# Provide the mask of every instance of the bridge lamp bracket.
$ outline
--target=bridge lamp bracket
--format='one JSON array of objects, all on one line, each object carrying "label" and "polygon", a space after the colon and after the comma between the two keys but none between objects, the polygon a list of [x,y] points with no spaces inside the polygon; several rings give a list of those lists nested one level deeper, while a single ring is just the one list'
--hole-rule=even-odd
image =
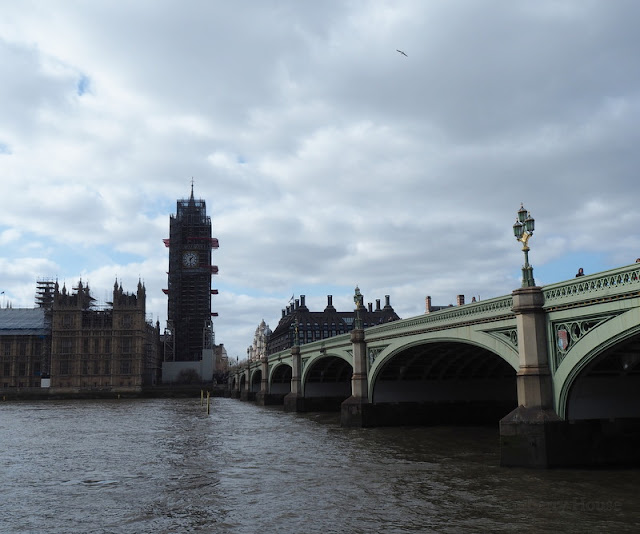
[{"label": "bridge lamp bracket", "polygon": [[535,287],[535,282],[533,276],[533,267],[529,264],[528,255],[529,250],[528,242],[533,234],[535,226],[535,220],[522,204],[517,213],[517,217],[513,227],[514,237],[524,245],[522,249],[525,256],[525,262],[522,268],[522,287]]}]

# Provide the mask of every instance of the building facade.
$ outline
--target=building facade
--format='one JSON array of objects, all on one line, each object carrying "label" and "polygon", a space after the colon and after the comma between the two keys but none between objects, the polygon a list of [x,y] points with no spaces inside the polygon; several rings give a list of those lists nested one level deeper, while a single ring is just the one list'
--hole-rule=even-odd
[{"label": "building facade", "polygon": [[248,361],[260,361],[262,357],[267,355],[267,343],[272,333],[270,328],[263,319],[257,328],[254,334],[254,338],[251,346],[248,347],[247,352],[247,357]]},{"label": "building facade", "polygon": [[[425,296],[425,313],[430,313],[451,307],[454,305],[450,303],[448,306],[434,305],[433,306],[431,296]],[[456,298],[456,305],[460,306],[465,304],[465,295],[459,294]],[[474,303],[476,302],[476,298],[474,295],[471,302]]]},{"label": "building facade", "polygon": [[116,281],[113,291],[113,301],[108,309],[95,309],[89,288],[81,282],[69,293],[64,285],[61,291],[56,283],[52,306],[51,337],[51,388],[132,391],[139,391],[144,385],[155,385],[158,379],[160,364],[159,323],[155,327],[146,321],[145,309],[146,303],[146,291],[143,284],[139,281],[136,294],[125,293]]},{"label": "building facade", "polygon": [[205,201],[201,199],[195,200],[192,185],[190,199],[177,200],[176,214],[170,217],[170,237],[164,241],[169,250],[168,288],[164,290],[168,297],[167,328],[165,332],[165,348],[164,361],[201,361],[203,349],[211,342],[206,338],[213,333],[212,317],[218,315],[211,312],[211,294],[217,294],[217,290],[211,290],[211,276],[218,273],[218,267],[212,264],[212,249],[218,249],[218,240],[212,237],[211,219],[207,214]]},{"label": "building facade", "polygon": [[51,334],[50,316],[44,308],[22,309],[5,308],[0,310],[0,388],[40,387],[42,378],[47,377],[50,361],[50,344]]},{"label": "building facade", "polygon": [[[320,312],[311,312],[305,304],[305,295],[301,295],[299,299],[295,299],[291,305],[282,310],[282,316],[277,326],[269,337],[267,344],[267,355],[291,348],[297,341],[299,345],[347,333],[354,329],[356,315],[355,311],[340,312],[336,310],[332,303],[332,295],[327,295],[327,304],[324,310]],[[360,317],[365,328],[400,319],[390,304],[390,297],[386,295],[384,308],[380,304],[380,299],[376,299],[375,309],[371,302],[360,311]]]},{"label": "building facade", "polygon": [[0,309],[0,388],[24,388],[47,387],[53,390],[73,392],[94,391],[140,391],[143,386],[155,385],[159,379],[161,360],[159,324],[153,325],[145,320],[146,292],[144,285],[139,281],[136,294],[126,294],[118,283],[114,283],[113,300],[108,307],[97,307],[88,287],[80,281],[71,292],[64,285],[61,290],[57,282],[39,284],[36,299],[38,307],[31,309]]}]

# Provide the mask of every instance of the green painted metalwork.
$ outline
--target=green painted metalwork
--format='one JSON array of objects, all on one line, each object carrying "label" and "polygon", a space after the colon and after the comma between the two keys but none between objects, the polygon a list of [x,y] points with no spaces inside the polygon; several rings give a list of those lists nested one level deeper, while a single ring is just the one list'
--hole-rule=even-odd
[{"label": "green painted metalwork", "polygon": [[494,298],[461,306],[453,306],[427,314],[385,324],[367,329],[367,338],[370,334],[376,337],[393,332],[395,336],[399,330],[414,331],[422,331],[441,328],[443,324],[448,326],[465,322],[476,323],[493,321],[505,316],[512,316],[513,299],[511,295]]},{"label": "green painted metalwork", "polygon": [[517,351],[518,347],[518,343],[517,328],[511,327],[507,328],[487,331],[488,334],[497,337],[501,341],[509,344],[513,349]]},{"label": "green painted metalwork", "polygon": [[551,308],[592,304],[598,301],[602,302],[627,298],[640,295],[640,264],[633,265],[589,275],[572,280],[544,286],[543,291],[546,309]]},{"label": "green painted metalwork", "polygon": [[578,320],[564,320],[551,323],[552,327],[553,339],[557,340],[553,347],[552,369],[555,371],[565,357],[580,340],[587,333],[615,316],[611,314],[604,315],[577,319]]},{"label": "green painted metalwork", "polygon": [[[553,374],[554,402],[557,414],[566,418],[567,406],[567,400],[571,386],[575,380],[588,364],[605,351],[635,335],[640,334],[640,298],[622,300],[626,307],[625,311],[618,308],[616,315],[609,319],[600,323],[580,337],[558,365]],[[611,302],[606,305],[594,305],[603,311],[615,304]]]},{"label": "green painted metalwork", "polygon": [[372,367],[376,359],[389,345],[382,345],[384,346],[379,346],[374,348],[370,348],[367,355],[368,357],[367,359],[369,368]]}]

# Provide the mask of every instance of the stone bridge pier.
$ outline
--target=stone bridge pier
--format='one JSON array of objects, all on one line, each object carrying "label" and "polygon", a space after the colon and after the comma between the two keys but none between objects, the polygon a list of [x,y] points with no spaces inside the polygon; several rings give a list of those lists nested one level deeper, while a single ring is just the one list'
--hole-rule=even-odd
[{"label": "stone bridge pier", "polygon": [[354,427],[373,426],[375,419],[373,407],[369,402],[365,333],[363,329],[353,329],[350,334],[350,339],[352,344],[353,356],[353,371],[351,383],[352,395],[341,404],[341,426]]},{"label": "stone bridge pier", "polygon": [[551,465],[563,446],[557,439],[559,429],[564,423],[553,408],[554,399],[553,387],[548,358],[545,314],[543,309],[544,299],[541,287],[524,287],[513,292],[513,311],[516,315],[519,355],[519,367],[517,378],[518,407],[500,421],[501,465],[510,466],[546,467]]},{"label": "stone bridge pier", "polygon": [[289,412],[300,412],[305,411],[301,380],[302,368],[300,349],[300,345],[295,345],[291,347],[292,367],[291,390],[284,398],[284,411]]}]

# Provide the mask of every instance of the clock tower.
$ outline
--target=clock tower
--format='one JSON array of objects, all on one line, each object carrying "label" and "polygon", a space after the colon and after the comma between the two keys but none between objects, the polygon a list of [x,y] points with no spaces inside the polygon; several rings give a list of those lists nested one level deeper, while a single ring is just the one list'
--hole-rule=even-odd
[{"label": "clock tower", "polygon": [[211,290],[211,276],[218,273],[218,267],[211,264],[212,249],[218,249],[218,240],[211,237],[212,231],[211,219],[206,212],[206,204],[204,200],[194,198],[193,182],[189,199],[178,200],[176,214],[170,217],[170,238],[163,240],[169,251],[168,289],[163,290],[168,296],[167,328],[165,334],[165,361],[196,361],[202,359],[203,349],[210,349],[213,345],[213,336],[212,317],[218,314],[211,312],[211,294],[217,294],[217,290]]}]

